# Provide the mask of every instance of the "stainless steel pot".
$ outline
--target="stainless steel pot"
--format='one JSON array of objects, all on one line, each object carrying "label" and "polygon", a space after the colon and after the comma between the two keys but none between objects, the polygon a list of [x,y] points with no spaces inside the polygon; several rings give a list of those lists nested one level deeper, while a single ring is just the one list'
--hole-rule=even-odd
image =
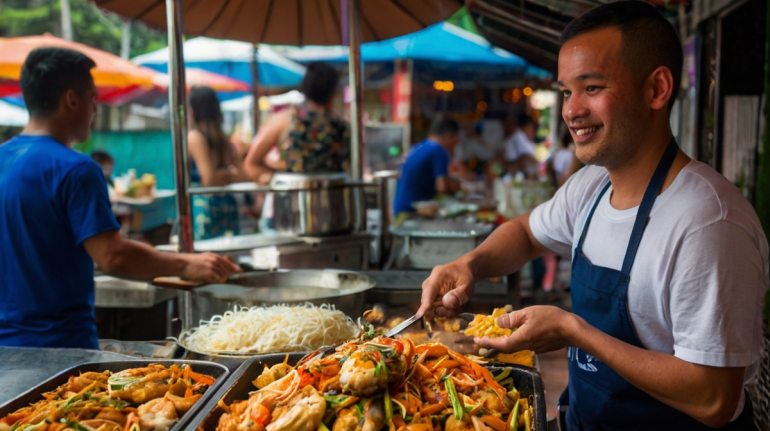
[{"label": "stainless steel pot", "polygon": [[273,193],[273,212],[274,228],[281,233],[297,235],[316,236],[343,234],[362,230],[365,222],[365,211],[363,199],[363,183],[352,183],[345,173],[319,174],[276,173],[271,182]]}]

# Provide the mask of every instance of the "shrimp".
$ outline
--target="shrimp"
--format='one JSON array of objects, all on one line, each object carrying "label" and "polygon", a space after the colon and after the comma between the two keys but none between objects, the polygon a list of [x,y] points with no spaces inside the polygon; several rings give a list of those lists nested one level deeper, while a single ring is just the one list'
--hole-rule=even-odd
[{"label": "shrimp", "polygon": [[339,372],[339,380],[343,392],[361,396],[370,396],[383,390],[389,381],[402,381],[407,369],[407,352],[411,352],[411,344],[380,337],[360,346],[349,354],[348,358],[343,362]]},{"label": "shrimp", "polygon": [[159,364],[151,364],[146,367],[129,369],[113,374],[108,380],[109,393],[111,397],[118,398],[135,403],[140,404],[153,399],[161,397],[167,392],[171,386],[169,382],[172,376],[172,371]]},{"label": "shrimp", "polygon": [[342,365],[339,375],[340,383],[344,392],[360,396],[368,396],[381,391],[386,387],[388,380],[388,372],[383,368],[379,358],[376,358],[374,352],[362,349],[354,352],[349,357]]},{"label": "shrimp", "polygon": [[326,410],[326,400],[316,389],[311,386],[306,386],[300,391],[286,402],[278,404],[272,412],[272,421],[266,427],[266,431],[294,431],[313,430],[317,429],[323,417]]},{"label": "shrimp", "polygon": [[385,414],[380,399],[369,399],[365,404],[363,416],[359,417],[354,407],[344,409],[339,412],[333,426],[332,431],[377,431],[381,429],[385,422]]},{"label": "shrimp", "polygon": [[108,377],[107,372],[86,372],[76,376],[71,376],[66,384],[59,388],[56,392],[72,392],[79,393],[84,389],[91,386],[95,383],[102,386],[107,384],[107,379]]},{"label": "shrimp", "polygon": [[79,424],[90,429],[101,431],[123,431],[124,426],[116,422],[110,420],[104,419],[91,419],[79,421]]},{"label": "shrimp", "polygon": [[178,419],[177,413],[173,403],[169,400],[165,398],[157,398],[139,406],[137,412],[142,430],[167,431],[174,425]]},{"label": "shrimp", "polygon": [[500,398],[499,394],[493,390],[485,388],[479,388],[471,394],[470,397],[482,405],[485,411],[492,412],[498,412],[502,413],[509,412],[513,406],[511,400],[507,397]]},{"label": "shrimp", "polygon": [[283,363],[279,363],[269,368],[264,370],[261,375],[256,378],[252,383],[258,388],[262,388],[279,379],[283,377],[292,371],[293,367],[287,364]]},{"label": "shrimp", "polygon": [[177,412],[182,413],[186,412],[201,398],[203,394],[195,394],[188,397],[183,397],[175,395],[169,391],[165,396],[168,400],[172,402]]}]

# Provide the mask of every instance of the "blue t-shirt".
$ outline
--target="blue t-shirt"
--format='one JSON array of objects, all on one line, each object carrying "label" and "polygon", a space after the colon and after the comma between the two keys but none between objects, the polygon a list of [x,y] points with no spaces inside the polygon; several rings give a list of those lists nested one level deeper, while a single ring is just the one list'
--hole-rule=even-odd
[{"label": "blue t-shirt", "polygon": [[103,172],[94,161],[48,136],[20,135],[0,145],[0,345],[98,348],[98,338],[94,316],[94,264],[83,245],[85,240],[99,233],[118,229],[119,225],[112,212]]},{"label": "blue t-shirt", "polygon": [[446,177],[450,160],[449,152],[437,142],[426,139],[412,148],[401,169],[401,174],[398,180],[394,201],[394,213],[415,211],[411,204],[414,202],[433,199],[437,195],[436,184],[436,178]]}]

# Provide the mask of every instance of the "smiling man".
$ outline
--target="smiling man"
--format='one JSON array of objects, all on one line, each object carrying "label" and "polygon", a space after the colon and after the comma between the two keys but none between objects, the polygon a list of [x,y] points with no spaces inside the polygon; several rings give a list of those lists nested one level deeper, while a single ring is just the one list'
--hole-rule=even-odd
[{"label": "smiling man", "polygon": [[475,340],[480,345],[507,351],[531,349],[541,353],[569,346],[570,385],[562,398],[568,404],[568,430],[703,429],[753,430],[751,406],[744,389],[755,375],[760,354],[762,298],[768,287],[768,244],[753,208],[733,185],[707,165],[690,159],[678,149],[668,121],[682,69],[681,45],[674,29],[654,7],[641,1],[627,1],[599,6],[571,22],[563,32],[558,64],[558,80],[564,99],[562,114],[576,145],[576,156],[588,166],[572,176],[550,201],[500,227],[478,248],[448,265],[437,267],[423,285],[421,312],[453,313],[469,300],[474,280],[513,272],[526,262],[551,250],[572,258],[572,313],[552,306],[535,306],[515,311],[500,318],[500,326],[518,329],[509,337]]}]

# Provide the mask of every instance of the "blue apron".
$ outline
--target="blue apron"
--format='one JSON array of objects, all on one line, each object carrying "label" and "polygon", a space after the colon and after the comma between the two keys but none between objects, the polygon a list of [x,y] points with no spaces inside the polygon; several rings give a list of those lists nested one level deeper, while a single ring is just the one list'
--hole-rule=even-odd
[{"label": "blue apron", "polygon": [[[679,411],[664,404],[632,385],[596,358],[575,347],[569,347],[569,384],[566,392],[562,397],[568,396],[567,429],[571,431],[582,430],[689,430],[712,429]],[[593,265],[583,253],[582,248],[594,211],[610,184],[603,187],[591,208],[573,255],[571,290],[573,312],[603,332],[627,343],[644,348],[633,327],[628,311],[627,294],[632,266],[654,202],[678,151],[676,143],[672,140],[662,157],[646,190],[638,211],[624,259],[621,271]],[[750,406],[748,396],[742,417],[747,415],[750,423]],[[567,400],[561,399],[560,404],[564,405]]]}]

